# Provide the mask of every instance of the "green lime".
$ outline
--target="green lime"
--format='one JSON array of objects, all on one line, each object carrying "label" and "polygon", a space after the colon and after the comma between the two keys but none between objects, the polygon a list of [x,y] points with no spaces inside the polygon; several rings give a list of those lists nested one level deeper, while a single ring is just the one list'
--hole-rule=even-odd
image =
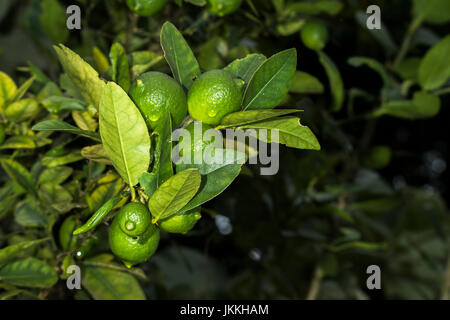
[{"label": "green lime", "polygon": [[143,115],[149,128],[154,129],[164,118],[165,114],[170,113],[172,119],[173,127],[177,127],[183,120],[187,113],[187,105],[185,92],[181,86],[172,78],[166,74],[159,72],[148,72],[141,75],[135,79],[131,86],[129,93],[131,97],[138,107]]},{"label": "green lime", "polygon": [[242,89],[237,81],[232,78],[231,74],[223,70],[211,70],[200,75],[193,83],[188,93],[188,107],[190,115],[196,120],[212,125],[217,125],[225,115],[239,110],[242,102]]},{"label": "green lime", "polygon": [[304,45],[310,49],[315,50],[321,50],[324,48],[328,41],[329,36],[327,28],[323,23],[315,21],[310,21],[305,24],[302,28],[300,33],[302,41],[303,41]]},{"label": "green lime", "polygon": [[209,12],[221,17],[229,14],[234,12],[235,11],[241,6],[242,2],[242,0],[208,0],[208,8]]},{"label": "green lime", "polygon": [[361,158],[362,164],[364,167],[372,169],[382,169],[386,167],[390,163],[392,155],[391,149],[386,146],[375,146],[363,154]]},{"label": "green lime", "polygon": [[[122,231],[120,226],[122,210],[114,219],[109,231],[109,243],[112,252],[123,261],[126,266],[129,267],[147,260],[152,256],[158,247],[160,236],[160,231],[155,225],[150,224],[143,234],[136,236],[130,236],[123,232]],[[149,215],[151,214],[147,211]]]},{"label": "green lime", "polygon": [[77,225],[76,221],[74,216],[68,216],[64,221],[61,226],[59,230],[59,239],[61,247],[66,251],[69,250],[73,250],[76,248],[77,244],[77,237],[72,235],[72,233],[75,229]]},{"label": "green lime", "polygon": [[132,237],[141,235],[145,232],[151,223],[151,217],[149,212],[146,206],[140,203],[136,203],[132,202],[124,206],[120,211],[117,217],[118,222],[121,230],[126,234]]},{"label": "green lime", "polygon": [[168,218],[160,220],[158,223],[161,229],[167,232],[172,233],[176,233],[185,234],[193,228],[197,222],[201,217],[201,212],[200,208],[196,208],[189,211],[182,213],[176,214]]},{"label": "green lime", "polygon": [[126,2],[129,8],[134,12],[142,16],[149,16],[159,11],[163,8],[167,1],[168,0],[127,0]]},{"label": "green lime", "polygon": [[4,125],[2,124],[0,124],[0,145],[4,142],[5,138],[5,132]]}]

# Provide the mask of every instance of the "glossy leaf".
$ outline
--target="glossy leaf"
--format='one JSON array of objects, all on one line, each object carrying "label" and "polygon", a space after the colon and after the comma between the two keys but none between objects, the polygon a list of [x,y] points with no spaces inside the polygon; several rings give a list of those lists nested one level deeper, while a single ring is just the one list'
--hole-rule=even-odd
[{"label": "glossy leaf", "polygon": [[269,110],[249,110],[231,113],[225,116],[221,121],[220,125],[215,128],[220,129],[235,127],[264,120],[298,112],[301,112],[301,110],[293,109],[271,109]]},{"label": "glossy leaf", "polygon": [[10,284],[18,286],[41,288],[48,288],[53,286],[58,280],[58,275],[52,267],[43,261],[32,257],[30,257],[7,264],[0,269],[0,281]]},{"label": "glossy leaf", "polygon": [[345,94],[343,82],[339,71],[337,67],[334,63],[325,53],[321,51],[317,51],[319,56],[319,60],[326,72],[329,81],[331,92],[333,99],[333,103],[331,109],[333,111],[339,111],[343,104],[345,98]]},{"label": "glossy leaf", "polygon": [[156,190],[158,186],[158,178],[156,174],[152,172],[148,173],[146,172],[140,177],[139,182],[142,188],[144,188],[145,194],[150,197]]},{"label": "glossy leaf", "polygon": [[94,46],[92,50],[93,57],[96,68],[100,74],[106,73],[109,68],[110,67],[108,59],[102,52],[98,47]]},{"label": "glossy leaf", "polygon": [[276,54],[264,61],[254,74],[249,82],[244,94],[243,103],[243,110],[260,109],[270,109],[276,107],[282,100],[288,92],[296,69],[297,59],[297,53],[295,49],[289,49]]},{"label": "glossy leaf", "polygon": [[172,23],[166,22],[163,26],[161,32],[161,45],[164,51],[164,55],[171,69],[175,79],[184,86],[189,89],[193,82],[193,79],[200,75],[200,70],[199,65],[191,49],[182,35]]},{"label": "glossy leaf", "polygon": [[173,176],[173,170],[171,154],[172,150],[172,124],[170,115],[167,113],[163,120],[158,125],[155,129],[154,133],[156,134],[156,145],[154,155],[154,164],[152,172],[157,175],[157,187],[159,186],[172,176]]},{"label": "glossy leaf", "polygon": [[244,58],[235,60],[228,65],[224,69],[232,74],[234,78],[239,78],[245,81],[245,83],[248,83],[255,72],[266,59],[265,55],[259,54],[249,54]]},{"label": "glossy leaf", "polygon": [[112,45],[110,52],[110,56],[112,72],[112,80],[118,83],[124,90],[124,91],[128,92],[131,83],[130,76],[130,71],[129,67],[128,58],[124,48],[120,43],[117,42]]},{"label": "glossy leaf", "polygon": [[80,135],[98,142],[102,142],[98,134],[92,131],[82,130],[63,121],[55,119],[51,120],[46,120],[39,123],[33,126],[31,130],[42,131],[62,131]]},{"label": "glossy leaf", "polygon": [[88,103],[92,104],[97,110],[99,105],[101,95],[105,82],[100,79],[96,70],[87,63],[78,55],[63,45],[58,46],[53,46],[63,67],[67,75]]},{"label": "glossy leaf", "polygon": [[422,61],[419,68],[418,79],[420,84],[424,90],[433,90],[438,88],[442,86],[450,77],[450,65],[448,62],[450,54],[450,35],[443,39],[437,44],[428,51]]},{"label": "glossy leaf", "polygon": [[109,158],[120,175],[131,186],[136,185],[141,175],[148,170],[150,162],[150,139],[145,121],[142,116],[139,110],[120,86],[110,81],[105,89],[100,102],[99,118],[100,130],[103,145]]},{"label": "glossy leaf", "polygon": [[241,164],[231,164],[214,171],[205,176],[202,176],[202,181],[198,193],[191,199],[187,205],[180,210],[180,212],[185,212],[192,209],[197,207],[209,201],[217,196],[223,192],[234,180],[239,174],[242,166]]},{"label": "glossy leaf", "polygon": [[96,131],[97,127],[98,127],[98,123],[91,115],[89,111],[73,111],[72,113],[72,117],[77,126],[81,129],[87,131]]},{"label": "glossy leaf", "polygon": [[35,78],[33,75],[32,77],[25,81],[18,89],[14,98],[14,101],[20,100],[25,94],[33,83],[35,79]]},{"label": "glossy leaf", "polygon": [[415,15],[423,18],[427,22],[435,24],[442,24],[446,23],[450,21],[450,2],[446,0],[413,0],[414,6]]},{"label": "glossy leaf", "polygon": [[177,213],[181,209],[193,198],[200,186],[201,181],[201,177],[197,169],[190,169],[180,172],[173,176],[161,185],[153,194],[149,201],[148,205],[154,221],[155,222],[161,219],[167,218]]},{"label": "glossy leaf", "polygon": [[118,195],[123,185],[123,181],[121,180],[119,176],[114,173],[109,173],[104,176],[98,180],[98,186],[90,195],[86,197],[86,201],[91,212],[95,212],[106,202],[114,196]]},{"label": "glossy leaf", "polygon": [[[320,145],[315,136],[308,127],[301,125],[299,117],[285,117],[246,125],[239,127],[242,129],[256,129],[279,130],[279,143],[283,144],[289,147],[303,149],[320,150]],[[272,142],[270,132],[267,132],[267,137],[262,139],[266,142]],[[257,138],[261,139],[260,134]]]},{"label": "glossy leaf", "polygon": [[41,160],[42,165],[43,165],[50,168],[64,165],[82,160],[83,158],[78,150],[74,150],[72,151],[71,151],[67,154],[60,156],[44,156]]}]

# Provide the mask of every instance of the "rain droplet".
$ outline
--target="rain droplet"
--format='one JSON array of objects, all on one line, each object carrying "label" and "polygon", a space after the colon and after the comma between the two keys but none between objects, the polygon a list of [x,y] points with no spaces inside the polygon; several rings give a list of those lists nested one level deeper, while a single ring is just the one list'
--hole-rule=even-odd
[{"label": "rain droplet", "polygon": [[138,86],[142,86],[143,84],[142,80],[137,80],[137,84]]},{"label": "rain droplet", "polygon": [[217,111],[213,109],[208,111],[208,116],[211,117],[215,117],[217,113]]},{"label": "rain droplet", "polygon": [[155,114],[151,115],[150,116],[150,120],[153,121],[158,121],[159,119],[159,115]]},{"label": "rain droplet", "polygon": [[125,227],[128,231],[134,230],[136,226],[136,224],[135,223],[131,221],[127,221]]}]

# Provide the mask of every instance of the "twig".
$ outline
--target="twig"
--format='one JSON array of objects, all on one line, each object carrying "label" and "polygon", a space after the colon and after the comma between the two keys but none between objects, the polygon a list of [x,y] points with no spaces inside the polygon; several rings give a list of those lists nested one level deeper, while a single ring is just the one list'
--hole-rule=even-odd
[{"label": "twig", "polygon": [[317,265],[314,271],[314,273],[310,288],[307,295],[306,300],[316,300],[319,293],[321,284],[323,277],[323,272],[322,268],[318,265]]}]

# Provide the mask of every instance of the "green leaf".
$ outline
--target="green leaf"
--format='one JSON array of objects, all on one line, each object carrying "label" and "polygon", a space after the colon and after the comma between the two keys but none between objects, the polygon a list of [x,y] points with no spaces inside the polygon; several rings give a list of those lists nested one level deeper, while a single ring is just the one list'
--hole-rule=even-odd
[{"label": "green leaf", "polygon": [[[286,146],[301,149],[320,150],[320,145],[315,136],[308,127],[301,125],[299,117],[289,117],[279,118],[241,126],[240,129],[256,129],[279,130],[279,139],[278,143],[286,145]],[[270,131],[268,131],[266,137],[261,137],[258,132],[258,138],[268,143],[278,141],[272,141]]]},{"label": "green leaf", "polygon": [[171,69],[175,79],[181,84],[189,89],[192,84],[194,79],[200,75],[200,67],[191,49],[182,35],[172,23],[166,22],[163,26],[161,32],[161,45],[163,49],[165,57]]},{"label": "green leaf", "polygon": [[33,75],[32,77],[25,81],[18,89],[14,98],[14,101],[21,99],[28,90],[34,81],[35,77]]},{"label": "green leaf", "polygon": [[73,198],[69,192],[63,187],[59,185],[52,183],[47,183],[41,185],[38,191],[39,199],[44,203],[52,207],[58,211],[64,213],[71,209],[71,206],[65,206],[68,204],[72,203]]},{"label": "green leaf", "polygon": [[15,122],[22,122],[27,120],[32,119],[38,115],[41,109],[35,99],[23,99],[16,102],[12,103],[7,107],[5,111],[5,115],[10,121]]},{"label": "green leaf", "polygon": [[244,58],[235,60],[228,65],[224,69],[232,74],[234,78],[239,78],[245,81],[245,83],[248,83],[256,71],[266,59],[265,55],[259,54],[249,54]]},{"label": "green leaf", "polygon": [[99,73],[102,74],[106,72],[109,68],[110,67],[108,59],[102,52],[98,47],[94,46],[92,50],[93,57],[94,63]]},{"label": "green leaf", "polygon": [[91,212],[95,212],[105,203],[110,199],[119,194],[119,193],[123,186],[123,181],[114,173],[110,172],[100,179],[98,181],[98,186],[91,194],[86,196],[86,201]]},{"label": "green leaf", "polygon": [[192,209],[197,207],[209,201],[217,196],[225,190],[234,180],[239,174],[242,166],[241,164],[231,164],[214,171],[205,176],[201,176],[202,180],[198,193],[192,198],[187,205],[180,210],[180,212],[185,212]]},{"label": "green leaf", "polygon": [[314,2],[297,2],[293,3],[286,8],[286,12],[293,12],[301,14],[310,15],[317,15],[322,14],[335,15],[339,13],[344,5],[340,1],[334,0],[319,0]]},{"label": "green leaf", "polygon": [[444,24],[450,21],[450,2],[446,0],[414,0],[414,7],[415,15],[422,17],[427,22],[435,24]]},{"label": "green leaf", "polygon": [[15,222],[24,227],[43,227],[48,225],[49,221],[48,216],[44,212],[39,206],[36,200],[32,198],[28,198],[18,203],[15,209],[14,214]]},{"label": "green leaf", "polygon": [[53,42],[58,43],[65,43],[69,35],[69,31],[66,25],[66,15],[65,11],[58,1],[59,0],[41,0],[41,8],[40,23],[43,29],[47,35]]},{"label": "green leaf", "polygon": [[450,55],[450,35],[448,35],[428,51],[422,61],[419,68],[418,79],[420,84],[424,90],[433,90],[438,88],[442,86],[450,77],[450,64],[448,63],[448,59]]},{"label": "green leaf", "polygon": [[319,60],[326,72],[329,81],[331,92],[333,98],[333,102],[331,110],[334,111],[339,111],[343,105],[345,94],[343,82],[340,73],[338,69],[334,63],[325,53],[321,51],[317,51],[319,56]]},{"label": "green leaf", "polygon": [[17,91],[17,87],[14,81],[5,73],[0,71],[0,112],[3,112],[4,108],[15,98]]},{"label": "green leaf", "polygon": [[98,145],[88,146],[84,147],[81,151],[81,155],[85,158],[93,161],[109,165],[113,165],[107,154],[102,144],[96,144]]},{"label": "green leaf", "polygon": [[73,83],[78,89],[87,102],[92,105],[98,110],[99,103],[103,88],[105,86],[105,82],[100,79],[96,70],[87,63],[78,55],[63,45],[58,46],[53,46],[63,67],[65,72]]},{"label": "green leaf", "polygon": [[36,195],[35,185],[28,170],[19,163],[13,160],[9,159],[0,159],[0,162],[3,168],[11,179],[15,181],[19,185],[22,187],[32,195]]},{"label": "green leaf", "polygon": [[51,168],[59,166],[64,165],[82,160],[83,158],[81,155],[79,150],[75,150],[71,151],[67,154],[60,156],[44,156],[41,160],[42,165]]},{"label": "green leaf", "polygon": [[276,28],[278,33],[282,36],[289,36],[293,34],[298,32],[306,22],[304,18],[299,18],[297,17],[293,20],[289,21],[278,24]]},{"label": "green leaf", "polygon": [[243,105],[243,109],[270,109],[277,106],[288,92],[290,86],[295,73],[297,61],[297,53],[296,49],[288,49],[272,56],[268,59],[264,61],[254,74],[249,82],[244,94]]},{"label": "green leaf", "polygon": [[152,172],[153,173],[149,173],[145,172],[140,178],[139,181],[140,185],[144,188],[145,194],[150,197],[155,192],[158,187],[158,178],[156,174]]},{"label": "green leaf", "polygon": [[423,92],[416,92],[411,100],[390,101],[384,104],[375,114],[377,116],[386,115],[390,115],[396,117],[414,120],[415,119],[429,118],[434,116],[439,113],[441,103],[439,97],[429,93],[421,91]]},{"label": "green leaf", "polygon": [[294,75],[293,80],[290,87],[289,92],[300,94],[320,94],[324,92],[324,88],[321,82],[317,78],[312,75],[305,72],[300,71],[296,71]]},{"label": "green leaf", "polygon": [[150,68],[158,63],[163,60],[163,56],[153,52],[147,51],[139,51],[131,53],[132,68],[131,69],[133,78],[134,78],[150,69]]},{"label": "green leaf", "polygon": [[348,62],[351,66],[356,67],[360,67],[365,65],[367,66],[379,74],[383,81],[384,85],[384,87],[388,87],[389,85],[389,76],[387,72],[382,64],[376,60],[371,58],[355,56],[348,59]]},{"label": "green leaf", "polygon": [[98,142],[101,142],[101,140],[98,133],[92,131],[82,130],[63,121],[56,119],[51,120],[46,120],[39,123],[33,126],[31,130],[42,131],[62,131],[80,135]]},{"label": "green leaf", "polygon": [[[84,269],[82,281],[82,286],[91,294],[94,299],[101,300],[144,300],[146,299],[145,295],[138,282],[131,274],[108,268],[89,266]],[[116,264],[109,263],[118,268]]]},{"label": "green leaf", "polygon": [[36,148],[36,144],[32,137],[26,136],[13,136],[9,138],[1,145],[0,146],[0,150],[3,149],[32,149]]},{"label": "green leaf", "polygon": [[403,80],[411,80],[415,82],[417,82],[418,76],[418,72],[420,64],[421,64],[422,58],[418,57],[411,57],[403,60],[396,66],[395,71],[400,75]]},{"label": "green leaf", "polygon": [[228,50],[228,46],[225,40],[219,36],[215,36],[200,46],[198,54],[198,61],[199,65],[202,70],[208,70],[219,69],[223,67],[224,63],[222,56],[226,56]]},{"label": "green leaf", "polygon": [[157,134],[156,139],[156,146],[154,154],[154,164],[152,172],[156,174],[157,180],[157,188],[168,179],[173,176],[173,170],[171,154],[172,150],[172,126],[170,114],[166,114],[163,120],[158,125],[153,132]]},{"label": "green leaf", "polygon": [[97,127],[98,127],[98,123],[93,117],[89,111],[73,111],[72,113],[72,117],[74,121],[79,128],[83,130],[90,131],[96,131]]},{"label": "green leaf", "polygon": [[27,249],[33,247],[49,240],[51,239],[49,238],[45,239],[42,239],[29,241],[21,242],[20,243],[8,246],[0,250],[0,266],[4,266],[3,265],[12,261],[23,252]]},{"label": "green leaf", "polygon": [[112,80],[116,82],[127,92],[129,91],[131,81],[130,78],[130,72],[128,60],[125,50],[120,43],[117,42],[112,45],[110,52],[110,58],[112,69]]},{"label": "green leaf", "polygon": [[60,184],[64,182],[73,172],[73,168],[65,166],[59,166],[61,167],[48,168],[46,169],[40,174],[39,179],[39,184],[52,183],[56,184]]},{"label": "green leaf", "polygon": [[0,281],[10,284],[18,286],[42,288],[48,288],[53,286],[58,280],[58,275],[52,267],[43,261],[30,257],[13,262],[6,265],[0,269]]},{"label": "green leaf", "polygon": [[148,170],[150,162],[150,139],[145,121],[142,116],[139,110],[120,86],[110,81],[104,90],[100,104],[99,116],[100,132],[103,144],[107,154],[116,169],[124,180],[131,186],[136,185],[141,175]]},{"label": "green leaf", "polygon": [[80,227],[73,231],[73,235],[76,235],[84,233],[96,227],[109,212],[123,199],[129,195],[127,191],[113,197],[107,201],[91,216],[87,222]]},{"label": "green leaf", "polygon": [[167,218],[175,214],[187,204],[194,196],[200,187],[201,177],[197,169],[189,169],[178,173],[170,178],[159,187],[153,194],[149,201],[148,205],[153,218],[154,223],[160,219]]},{"label": "green leaf", "polygon": [[221,121],[220,125],[215,128],[217,129],[221,129],[235,127],[256,122],[289,114],[294,113],[301,112],[301,110],[293,109],[271,109],[267,110],[249,110],[231,113],[225,116]]}]

